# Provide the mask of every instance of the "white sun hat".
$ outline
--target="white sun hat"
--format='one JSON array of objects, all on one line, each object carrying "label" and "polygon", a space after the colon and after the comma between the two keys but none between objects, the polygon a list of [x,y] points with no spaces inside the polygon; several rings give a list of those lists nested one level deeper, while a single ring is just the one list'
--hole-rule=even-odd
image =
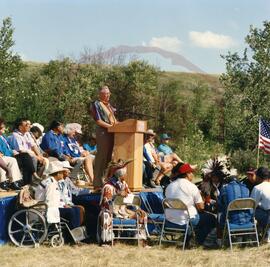
[{"label": "white sun hat", "polygon": [[49,163],[49,168],[48,166],[47,174],[50,175],[54,173],[55,173],[67,170],[67,168],[64,168],[62,163],[59,161],[53,161]]},{"label": "white sun hat", "polygon": [[68,169],[72,169],[74,168],[70,165],[69,161],[62,161],[61,163],[63,167],[63,168]]}]

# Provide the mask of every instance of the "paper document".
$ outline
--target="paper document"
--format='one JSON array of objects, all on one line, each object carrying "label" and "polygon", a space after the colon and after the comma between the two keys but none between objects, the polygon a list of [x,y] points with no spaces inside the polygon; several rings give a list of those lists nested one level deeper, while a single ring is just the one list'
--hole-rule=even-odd
[{"label": "paper document", "polygon": [[123,203],[128,204],[132,204],[133,203],[134,195],[132,194],[128,194],[127,197],[126,196],[123,200]]}]

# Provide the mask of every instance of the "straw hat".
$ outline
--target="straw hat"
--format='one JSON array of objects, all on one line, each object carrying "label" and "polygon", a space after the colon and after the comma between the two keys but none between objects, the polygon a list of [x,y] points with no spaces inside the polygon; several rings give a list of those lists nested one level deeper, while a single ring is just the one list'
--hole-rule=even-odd
[{"label": "straw hat", "polygon": [[152,130],[154,129],[148,129],[145,133],[146,135],[150,135],[154,136],[157,134]]}]

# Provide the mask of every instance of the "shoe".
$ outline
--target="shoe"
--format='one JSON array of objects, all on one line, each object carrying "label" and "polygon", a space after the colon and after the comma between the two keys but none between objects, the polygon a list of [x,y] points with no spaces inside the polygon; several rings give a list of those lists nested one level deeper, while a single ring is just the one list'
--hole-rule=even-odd
[{"label": "shoe", "polygon": [[18,182],[14,182],[10,184],[9,188],[16,191],[17,190],[21,190],[21,187]]},{"label": "shoe", "polygon": [[24,182],[23,179],[21,179],[15,182],[17,183],[19,187],[23,187],[24,186]]},{"label": "shoe", "polygon": [[7,191],[9,189],[9,185],[8,181],[5,181],[0,183],[0,188]]},{"label": "shoe", "polygon": [[146,185],[151,188],[156,188],[156,185],[154,181],[152,180],[148,181],[148,183]]}]

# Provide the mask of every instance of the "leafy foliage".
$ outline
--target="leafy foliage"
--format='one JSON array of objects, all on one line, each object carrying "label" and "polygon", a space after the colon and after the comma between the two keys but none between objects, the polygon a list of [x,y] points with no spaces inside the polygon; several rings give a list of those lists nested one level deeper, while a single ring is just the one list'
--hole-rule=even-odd
[{"label": "leafy foliage", "polygon": [[10,18],[4,19],[1,27],[0,28],[0,100],[1,104],[0,109],[0,116],[4,115],[8,118],[11,118],[13,113],[16,100],[16,92],[18,89],[20,82],[20,77],[19,79],[20,72],[23,68],[23,64],[19,56],[11,50],[12,46],[14,45],[13,36],[14,29],[12,27],[12,23]]}]

